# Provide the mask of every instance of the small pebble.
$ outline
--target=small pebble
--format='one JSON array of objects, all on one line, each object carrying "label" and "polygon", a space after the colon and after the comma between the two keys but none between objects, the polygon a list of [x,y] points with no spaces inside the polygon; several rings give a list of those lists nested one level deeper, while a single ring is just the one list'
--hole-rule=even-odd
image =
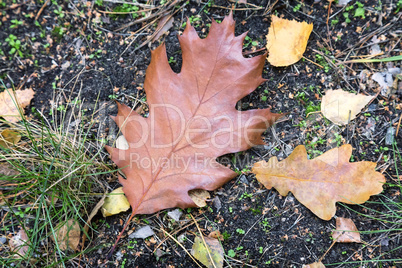
[{"label": "small pebble", "polygon": [[242,174],[239,179],[240,181],[240,182],[244,183],[248,185],[249,183],[249,182],[244,174]]},{"label": "small pebble", "polygon": [[7,238],[3,236],[1,237],[0,238],[0,244],[5,244],[7,242]]}]

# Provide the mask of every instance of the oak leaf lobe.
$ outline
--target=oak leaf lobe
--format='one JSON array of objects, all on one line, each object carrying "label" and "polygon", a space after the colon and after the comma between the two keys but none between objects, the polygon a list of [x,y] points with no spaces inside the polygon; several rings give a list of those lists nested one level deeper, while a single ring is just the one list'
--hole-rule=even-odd
[{"label": "oak leaf lobe", "polygon": [[341,202],[351,204],[359,204],[363,203],[369,199],[371,195],[379,194],[382,190],[382,186],[385,181],[385,177],[380,173],[375,171],[376,163],[367,161],[355,162],[349,162],[352,152],[352,147],[349,143],[338,148],[334,148],[311,160],[307,159],[307,153],[305,147],[301,145],[297,146],[288,158],[279,162],[276,157],[270,158],[269,162],[261,161],[254,164],[252,171],[256,177],[266,188],[271,189],[273,186],[282,196],[286,196],[290,190],[297,200],[312,211],[316,215],[322,219],[329,220],[335,215],[336,209],[335,202]]}]

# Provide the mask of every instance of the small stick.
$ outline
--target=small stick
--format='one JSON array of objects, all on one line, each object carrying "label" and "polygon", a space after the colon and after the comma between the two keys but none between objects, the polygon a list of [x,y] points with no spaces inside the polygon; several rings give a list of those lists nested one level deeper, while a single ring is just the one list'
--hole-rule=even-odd
[{"label": "small stick", "polygon": [[402,112],[401,115],[399,119],[397,128],[395,137],[398,136],[399,131],[401,123],[402,117]]},{"label": "small stick", "polygon": [[303,56],[304,59],[314,64],[323,69],[325,68],[321,65],[317,63],[316,63],[309,59]]},{"label": "small stick", "polygon": [[51,0],[47,0],[43,5],[37,14],[35,18],[36,22],[37,21],[44,9],[50,1]]},{"label": "small stick", "polygon": [[198,266],[198,267],[202,267],[196,260],[187,250],[181,243],[170,234],[166,231],[162,229],[161,229],[165,234],[179,245],[191,258]]}]

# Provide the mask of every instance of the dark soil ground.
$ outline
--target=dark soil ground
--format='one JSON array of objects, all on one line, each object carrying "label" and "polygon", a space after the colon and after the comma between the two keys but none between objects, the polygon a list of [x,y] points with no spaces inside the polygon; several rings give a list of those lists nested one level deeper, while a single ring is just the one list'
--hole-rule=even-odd
[{"label": "dark soil ground", "polygon": [[[196,218],[204,235],[218,229],[225,237],[223,244],[226,254],[232,250],[225,265],[235,267],[297,267],[317,261],[332,246],[331,232],[335,227],[335,219],[327,221],[321,220],[302,205],[290,194],[283,198],[274,190],[266,190],[249,171],[253,162],[274,156],[285,159],[297,145],[305,145],[311,158],[334,147],[348,143],[353,146],[353,161],[372,161],[377,163],[378,170],[385,174],[388,182],[396,183],[394,157],[391,153],[392,145],[385,145],[385,136],[390,127],[399,127],[402,107],[401,85],[396,80],[396,86],[388,96],[379,95],[354,121],[343,127],[335,127],[318,113],[306,117],[308,113],[320,110],[320,100],[326,89],[340,89],[376,96],[380,89],[377,83],[360,75],[365,69],[369,78],[372,73],[386,71],[389,66],[402,68],[401,62],[348,64],[342,69],[337,63],[363,55],[369,55],[373,35],[380,39],[379,45],[386,57],[401,55],[402,15],[401,1],[360,1],[365,10],[365,17],[353,17],[358,5],[353,1],[345,7],[332,3],[327,24],[329,1],[248,1],[250,5],[238,4],[234,13],[237,35],[247,31],[249,36],[244,45],[244,52],[251,52],[265,47],[271,14],[313,23],[314,27],[303,60],[289,67],[278,68],[266,63],[262,74],[267,81],[237,104],[240,110],[271,107],[273,112],[289,114],[264,134],[267,145],[223,157],[231,161],[232,168],[239,171],[240,175],[211,194],[213,200],[204,208],[186,210]],[[189,17],[201,37],[206,37],[211,19],[222,20],[234,3],[227,1],[191,2],[177,1],[177,7],[166,12],[175,12],[173,27],[164,35],[152,43],[145,43],[155,30],[157,20],[130,25],[134,17],[106,13],[123,5],[99,1],[52,1],[40,12],[45,1],[0,1],[1,14],[0,39],[0,74],[7,87],[32,88],[36,95],[26,113],[35,118],[35,109],[50,118],[49,111],[52,106],[64,108],[77,97],[83,100],[88,110],[101,108],[98,119],[100,123],[92,127],[93,138],[114,141],[116,128],[106,115],[116,114],[115,100],[130,105],[142,105],[146,114],[146,98],[143,87],[146,68],[150,62],[150,49],[165,41],[172,69],[179,73],[181,66],[181,52],[177,37],[184,29],[183,24]],[[129,216],[129,212],[106,218],[99,215],[92,221],[96,230],[89,245],[93,249],[65,265],[83,267],[198,267],[179,244],[165,236],[161,228],[173,235],[187,250],[191,249],[197,229],[185,213],[178,223],[170,219],[166,210],[155,214],[136,217],[128,227],[111,258],[106,260],[109,251]],[[402,258],[401,231],[377,232],[373,231],[401,228],[401,211],[394,207],[386,207],[382,203],[400,198],[397,188],[386,186],[383,195],[373,197],[364,206],[338,204],[336,216],[351,218],[362,233],[363,244],[335,244],[322,261],[326,266],[345,267],[400,267],[402,263],[393,260]],[[145,239],[129,239],[128,235],[145,224],[154,228],[155,236]],[[6,40],[12,34],[22,43],[15,54],[10,54],[11,46]],[[402,151],[402,129],[396,138],[399,151]],[[378,211],[391,213],[395,217],[386,219]],[[120,184],[116,180],[108,185],[109,189],[117,188]],[[378,221],[370,217],[382,218],[387,221]],[[349,13],[349,23],[344,13]]]}]

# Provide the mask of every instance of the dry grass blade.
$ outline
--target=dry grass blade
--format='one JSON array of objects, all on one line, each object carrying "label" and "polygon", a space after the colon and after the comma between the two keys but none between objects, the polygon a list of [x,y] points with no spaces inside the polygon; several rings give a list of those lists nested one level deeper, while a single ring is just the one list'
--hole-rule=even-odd
[{"label": "dry grass blade", "polygon": [[206,242],[203,235],[201,230],[198,224],[192,214],[189,214],[194,222],[196,226],[198,231],[199,231],[201,239],[202,239],[204,246],[208,254],[209,259],[214,268],[216,268],[215,262],[211,255],[210,251],[209,250],[208,251],[209,247]]}]

